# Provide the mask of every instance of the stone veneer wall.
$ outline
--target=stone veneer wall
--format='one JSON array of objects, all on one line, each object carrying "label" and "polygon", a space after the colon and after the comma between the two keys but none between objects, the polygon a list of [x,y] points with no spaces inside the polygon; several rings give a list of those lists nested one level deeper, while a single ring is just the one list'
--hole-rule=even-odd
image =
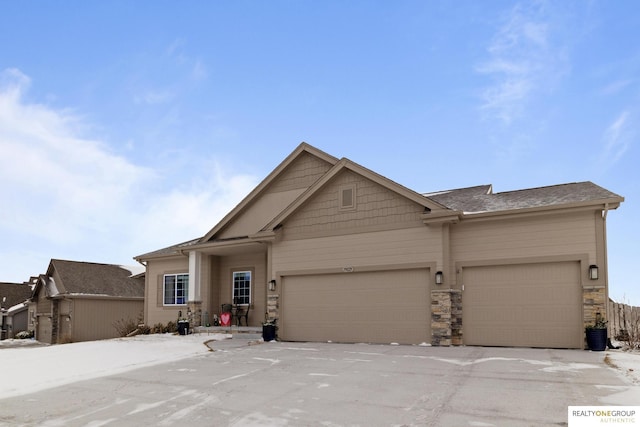
[{"label": "stone veneer wall", "polygon": [[588,286],[583,288],[583,319],[585,327],[594,323],[598,314],[606,319],[606,310],[607,304],[606,304],[605,286]]},{"label": "stone veneer wall", "polygon": [[185,316],[189,322],[190,329],[198,326],[202,326],[202,315],[201,302],[194,302],[192,301],[188,303],[187,313],[185,313]]},{"label": "stone veneer wall", "polygon": [[279,294],[269,294],[267,298],[267,320],[272,321],[277,321],[279,318]]},{"label": "stone veneer wall", "polygon": [[456,290],[433,290],[431,293],[431,306],[432,314],[431,319],[432,345],[439,346],[462,345],[462,295],[460,291]]}]

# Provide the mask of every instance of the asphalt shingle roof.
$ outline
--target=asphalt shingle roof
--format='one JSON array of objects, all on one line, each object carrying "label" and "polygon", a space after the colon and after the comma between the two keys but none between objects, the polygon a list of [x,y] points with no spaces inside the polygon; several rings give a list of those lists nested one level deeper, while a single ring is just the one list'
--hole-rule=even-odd
[{"label": "asphalt shingle roof", "polygon": [[550,206],[558,206],[591,201],[617,199],[621,201],[622,197],[597,185],[587,181],[512,191],[493,193],[491,185],[486,185],[446,191],[424,194],[427,197],[453,210],[462,211],[466,213],[493,212]]},{"label": "asphalt shingle roof", "polygon": [[132,278],[132,271],[117,265],[71,261],[52,259],[51,263],[58,274],[62,283],[57,283],[58,286],[62,285],[67,294],[77,294],[111,296],[122,297],[144,297],[144,278],[138,277]]},{"label": "asphalt shingle roof", "polygon": [[[2,282],[0,285],[0,306],[3,308],[8,308],[25,301],[30,298],[32,291],[31,285],[26,284],[8,283]],[[7,299],[3,302],[4,297]]]}]

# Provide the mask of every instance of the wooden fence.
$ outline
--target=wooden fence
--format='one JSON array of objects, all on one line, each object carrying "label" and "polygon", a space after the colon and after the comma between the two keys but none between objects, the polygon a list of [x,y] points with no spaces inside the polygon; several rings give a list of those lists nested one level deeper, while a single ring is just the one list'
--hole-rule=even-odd
[{"label": "wooden fence", "polygon": [[608,316],[608,336],[612,338],[617,337],[623,330],[629,332],[633,331],[638,332],[638,328],[640,325],[640,307],[625,305],[627,304],[617,303],[610,299],[607,312]]}]

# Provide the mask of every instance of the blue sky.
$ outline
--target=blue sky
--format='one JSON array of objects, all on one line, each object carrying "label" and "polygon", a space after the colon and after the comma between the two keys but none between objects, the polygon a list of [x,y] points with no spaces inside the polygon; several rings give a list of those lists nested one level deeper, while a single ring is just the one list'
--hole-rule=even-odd
[{"label": "blue sky", "polygon": [[607,215],[611,297],[640,305],[636,254],[640,231],[636,220],[640,195],[638,138],[640,129],[640,5],[637,1],[490,2],[464,1],[298,1],[214,1],[4,2],[0,8],[0,201],[0,281],[20,282],[45,271],[51,258],[130,264],[135,255],[203,235],[303,140],[337,157],[347,157],[414,190],[426,192],[492,183],[495,192],[589,180],[627,198],[623,206]]}]

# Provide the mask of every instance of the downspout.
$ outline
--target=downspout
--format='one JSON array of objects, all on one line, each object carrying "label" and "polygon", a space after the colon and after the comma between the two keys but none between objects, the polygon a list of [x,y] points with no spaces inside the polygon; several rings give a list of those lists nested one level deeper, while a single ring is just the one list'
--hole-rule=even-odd
[{"label": "downspout", "polygon": [[605,284],[605,299],[604,303],[605,309],[605,319],[609,320],[608,314],[609,300],[609,293],[608,254],[608,249],[606,229],[606,221],[608,213],[609,208],[609,204],[605,202],[604,209],[602,214],[603,222],[603,235],[604,247],[603,251],[604,261],[603,259],[604,264],[605,278],[604,276]]}]

